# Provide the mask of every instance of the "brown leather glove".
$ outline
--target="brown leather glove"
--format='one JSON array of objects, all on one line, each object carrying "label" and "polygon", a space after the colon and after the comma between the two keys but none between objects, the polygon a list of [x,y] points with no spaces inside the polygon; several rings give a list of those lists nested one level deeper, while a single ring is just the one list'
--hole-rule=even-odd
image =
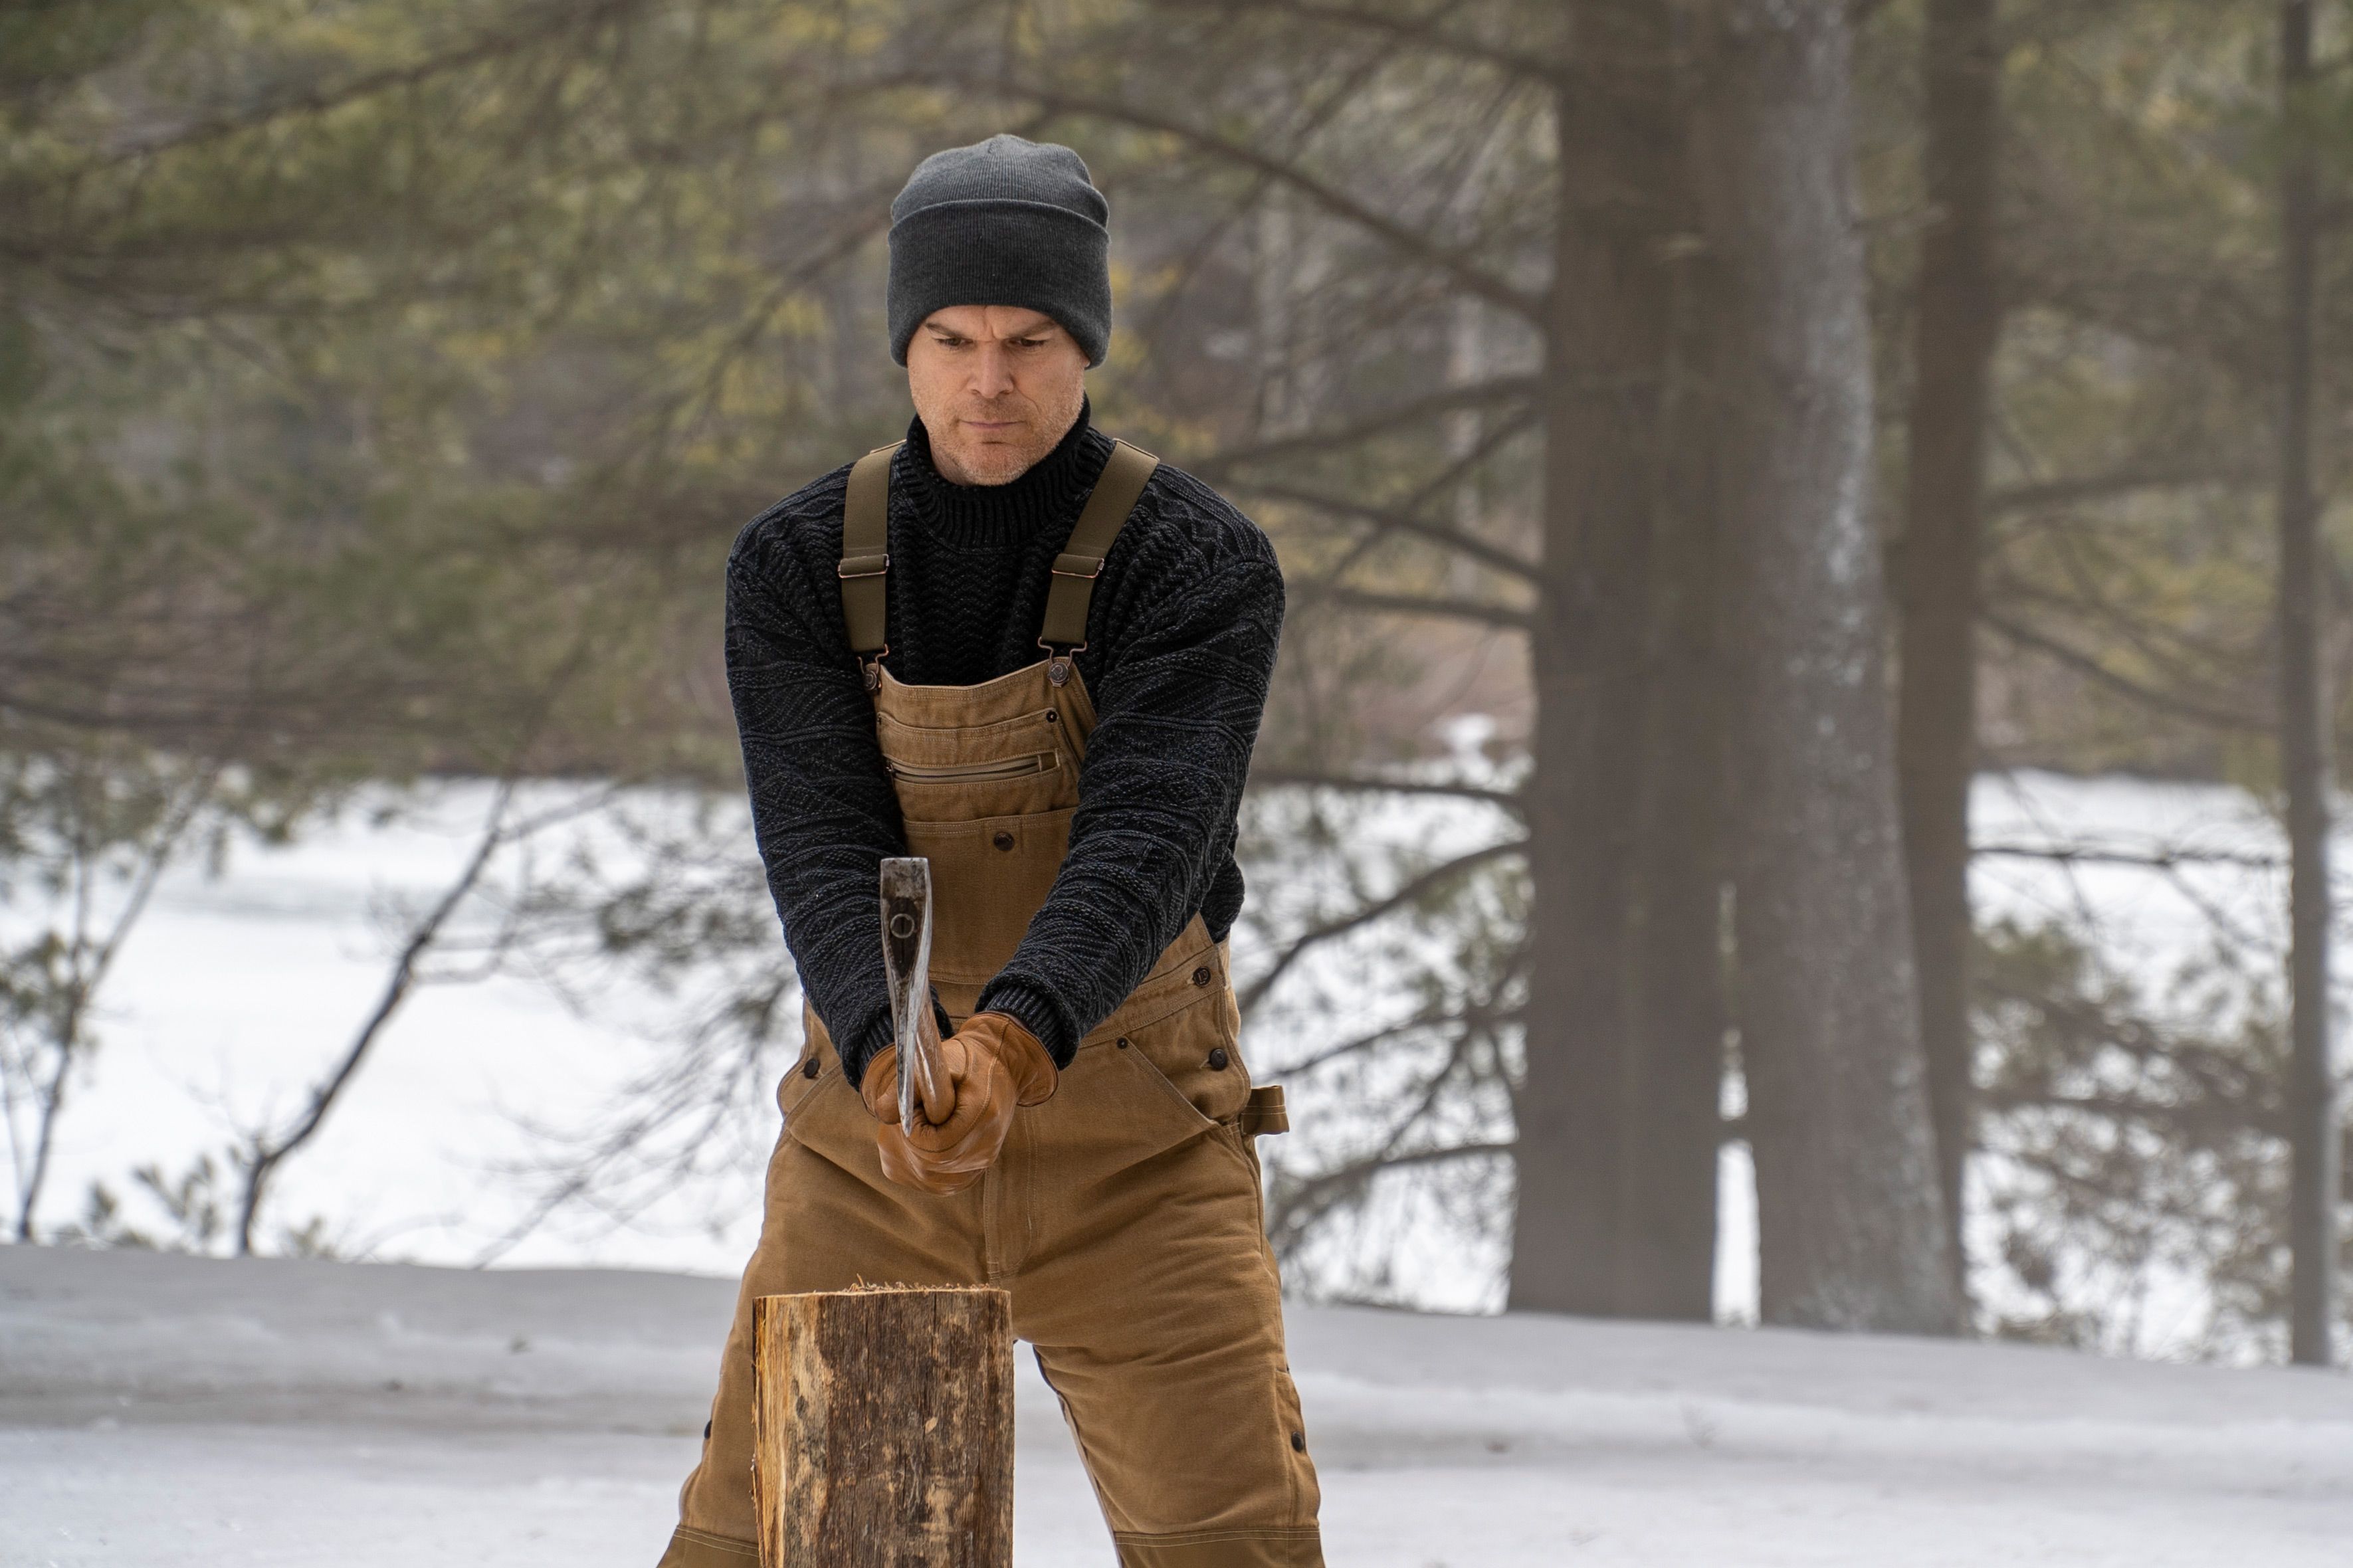
[{"label": "brown leather glove", "polygon": [[1059,1075],[1050,1055],[1023,1024],[1005,1014],[982,1013],[972,1016],[956,1034],[940,1044],[940,1060],[955,1093],[952,1105],[921,1104],[921,1124],[911,1130],[899,1126],[896,1046],[886,1047],[871,1059],[861,1081],[861,1099],[879,1121],[877,1140],[883,1172],[892,1181],[939,1195],[956,1193],[975,1184],[1000,1152],[1017,1107],[1042,1102],[1054,1092]]}]

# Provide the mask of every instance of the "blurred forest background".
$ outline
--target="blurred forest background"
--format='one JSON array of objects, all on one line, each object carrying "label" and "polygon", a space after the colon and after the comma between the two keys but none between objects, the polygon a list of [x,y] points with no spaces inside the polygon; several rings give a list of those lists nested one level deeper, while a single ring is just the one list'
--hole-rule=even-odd
[{"label": "blurred forest background", "polygon": [[[2353,641],[2339,613],[2353,378],[2353,16],[2328,0],[0,0],[0,1042],[17,1239],[286,1251],[332,1246],[331,1215],[299,1225],[269,1201],[281,1165],[332,1136],[417,985],[503,970],[579,989],[621,973],[664,999],[646,1070],[515,1172],[524,1228],[574,1210],[624,1225],[691,1175],[760,1159],[718,1129],[759,1110],[797,1044],[797,996],[744,824],[718,629],[720,566],[738,527],[773,499],[900,432],[909,410],[881,319],[887,203],[920,155],[1004,129],[1077,146],[1112,202],[1118,318],[1111,358],[1090,383],[1100,423],[1219,485],[1277,540],[1292,605],[1244,826],[1252,897],[1237,938],[1252,1058],[1303,1112],[1271,1160],[1270,1223],[1298,1290],[1416,1302],[1408,1237],[1487,1306],[1705,1320],[1714,1310],[1722,1149],[1754,1162],[1761,1318],[1831,1328],[2012,1335],[2129,1353],[2157,1281],[2200,1294],[2192,1354],[2343,1361],[2345,1125],[2328,1053],[2331,772]],[[104,990],[167,869],[249,856],[449,775],[487,781],[488,814],[455,881],[397,914],[380,994],[278,1115],[228,1117],[213,1154],[63,1191],[51,1161],[105,1041]],[[2079,816],[2036,832],[1971,833],[1971,786],[2032,770],[2190,782],[2260,830],[2219,837]],[[2207,912],[2195,942],[2156,957],[2112,925],[2117,898],[1971,905],[2004,867],[2063,889],[2097,872]]]}]

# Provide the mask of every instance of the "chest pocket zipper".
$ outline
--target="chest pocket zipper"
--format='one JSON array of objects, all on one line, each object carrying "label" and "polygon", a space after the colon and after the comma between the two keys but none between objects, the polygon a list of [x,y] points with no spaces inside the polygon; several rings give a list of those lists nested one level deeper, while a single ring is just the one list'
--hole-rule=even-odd
[{"label": "chest pocket zipper", "polygon": [[885,760],[885,767],[894,778],[927,783],[946,782],[988,782],[1042,773],[1060,766],[1056,757],[1051,752],[1039,752],[1006,759],[964,763],[923,764]]}]

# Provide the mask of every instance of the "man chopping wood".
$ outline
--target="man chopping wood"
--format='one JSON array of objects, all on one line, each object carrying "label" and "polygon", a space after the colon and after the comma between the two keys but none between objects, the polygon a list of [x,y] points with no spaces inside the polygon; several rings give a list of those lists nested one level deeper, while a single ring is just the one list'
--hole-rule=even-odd
[{"label": "man chopping wood", "polygon": [[[1111,325],[1106,203],[1073,151],[1004,134],[926,158],[892,205],[888,312],[893,357],[906,367],[916,414],[904,440],[820,479],[754,519],[727,567],[727,660],[761,858],[804,988],[807,1049],[778,1091],[786,1123],[767,1171],[764,1229],[744,1274],[700,1465],[688,1479],[664,1568],[742,1568],[754,1561],[752,1304],[755,1297],[881,1283],[1002,1287],[1072,1430],[1125,1568],[1320,1568],[1317,1482],[1284,1350],[1277,1268],[1265,1238],[1255,1134],[1282,1130],[1280,1090],[1254,1089],[1240,1054],[1226,938],[1244,895],[1234,852],[1237,810],[1276,654],[1284,595],[1274,552],[1260,530],[1206,485],[1092,426],[1083,374],[1104,360]],[[903,1121],[876,890],[882,859],[925,857],[932,879],[931,1005],[948,1084]]]}]

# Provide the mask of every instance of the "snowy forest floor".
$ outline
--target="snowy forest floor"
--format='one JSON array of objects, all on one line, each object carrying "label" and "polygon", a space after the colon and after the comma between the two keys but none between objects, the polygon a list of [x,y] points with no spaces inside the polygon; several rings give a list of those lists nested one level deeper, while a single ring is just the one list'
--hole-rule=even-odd
[{"label": "snowy forest floor", "polygon": [[[2029,1347],[1517,1316],[1470,1318],[1294,1306],[1291,1344],[1324,1484],[1327,1558],[1337,1568],[1549,1568],[1560,1564],[2126,1565],[2341,1564],[2353,1531],[2353,1381],[2334,1374],[2123,1362]],[[373,1568],[428,1563],[649,1565],[667,1535],[676,1488],[693,1458],[733,1288],[720,1279],[603,1270],[494,1271],[0,1247],[0,1561],[16,1568],[97,1564]],[[1108,1563],[1110,1546],[1051,1398],[1025,1360],[1019,1403],[1018,1554],[1025,1568]]]}]

